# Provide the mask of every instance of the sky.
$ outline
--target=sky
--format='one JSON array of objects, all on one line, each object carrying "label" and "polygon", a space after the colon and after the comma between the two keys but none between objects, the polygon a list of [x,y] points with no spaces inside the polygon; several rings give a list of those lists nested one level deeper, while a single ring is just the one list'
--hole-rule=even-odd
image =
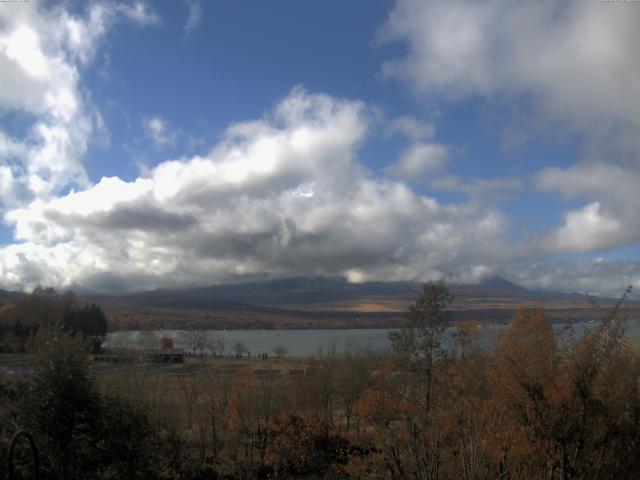
[{"label": "sky", "polygon": [[38,285],[112,293],[311,275],[342,276],[353,282],[444,279],[451,282],[476,282],[496,274],[529,288],[619,295],[629,285],[640,285],[640,94],[640,2],[587,0],[521,2],[513,0],[226,1],[32,1],[0,3],[0,288],[28,291]]}]

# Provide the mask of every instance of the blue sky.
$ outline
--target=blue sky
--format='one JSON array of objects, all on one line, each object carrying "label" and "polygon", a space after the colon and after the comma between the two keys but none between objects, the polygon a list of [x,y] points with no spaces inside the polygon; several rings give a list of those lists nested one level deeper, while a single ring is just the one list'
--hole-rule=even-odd
[{"label": "blue sky", "polygon": [[497,273],[529,287],[616,294],[640,279],[640,224],[635,211],[640,173],[640,59],[635,52],[640,6],[624,2],[577,1],[524,3],[511,0],[389,1],[356,2],[106,2],[34,2],[0,5],[0,65],[4,86],[0,95],[0,194],[3,222],[0,228],[0,287],[26,290],[38,284],[62,287],[77,285],[104,292],[302,275],[342,275],[351,280],[424,280],[443,277],[472,282]]}]

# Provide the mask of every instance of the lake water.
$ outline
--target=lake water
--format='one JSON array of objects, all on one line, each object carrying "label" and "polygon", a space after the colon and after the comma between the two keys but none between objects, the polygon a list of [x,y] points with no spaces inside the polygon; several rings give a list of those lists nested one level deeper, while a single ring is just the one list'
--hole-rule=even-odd
[{"label": "lake water", "polygon": [[[288,355],[293,356],[310,356],[334,348],[339,353],[344,352],[346,348],[380,351],[384,350],[388,345],[388,329],[310,329],[305,330],[241,330],[207,331],[209,335],[221,334],[226,342],[225,355],[234,355],[233,345],[240,340],[251,354],[266,353],[272,356],[276,347],[285,347]],[[183,348],[188,349],[188,341],[185,337],[185,331],[177,330],[164,330],[155,332],[126,331],[116,332],[109,334],[104,346],[109,347],[142,348],[146,345],[153,344],[153,338],[149,338],[152,333],[158,339],[164,336],[172,337],[175,348]]]},{"label": "lake water", "polygon": [[[234,353],[233,345],[237,342],[242,342],[251,354],[267,353],[272,356],[276,347],[285,347],[289,356],[311,356],[333,349],[339,354],[348,349],[361,350],[382,351],[389,347],[388,329],[308,329],[306,330],[241,330],[207,331],[209,335],[221,334],[226,342],[225,355],[230,355]],[[143,348],[150,345],[157,345],[161,337],[166,336],[173,338],[175,348],[184,348],[188,350],[188,340],[184,330],[160,330],[151,332],[131,331],[122,331],[109,334],[104,346],[126,348]],[[507,327],[500,325],[488,325],[481,328],[481,344],[486,348],[492,346],[498,334]],[[577,323],[573,325],[574,334],[577,338],[587,329],[594,329],[598,324],[597,320],[589,323]],[[640,327],[637,322],[630,322],[628,330],[631,336],[640,341]],[[569,325],[559,324],[553,327],[560,336]],[[454,329],[448,329],[446,336],[450,342]]]}]

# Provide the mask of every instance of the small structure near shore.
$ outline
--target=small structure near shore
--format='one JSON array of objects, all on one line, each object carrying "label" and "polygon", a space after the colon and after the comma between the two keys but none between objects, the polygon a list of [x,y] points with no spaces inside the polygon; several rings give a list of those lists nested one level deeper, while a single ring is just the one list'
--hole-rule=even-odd
[{"label": "small structure near shore", "polygon": [[184,363],[185,354],[183,349],[167,348],[154,351],[146,352],[145,355],[146,360],[153,363]]}]

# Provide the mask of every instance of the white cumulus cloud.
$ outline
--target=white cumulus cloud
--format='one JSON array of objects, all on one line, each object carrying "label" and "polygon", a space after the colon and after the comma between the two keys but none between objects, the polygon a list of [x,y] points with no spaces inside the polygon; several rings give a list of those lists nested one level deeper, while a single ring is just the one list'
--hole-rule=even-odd
[{"label": "white cumulus cloud", "polygon": [[397,161],[393,165],[388,168],[388,172],[396,176],[410,180],[419,180],[426,174],[436,172],[444,167],[449,157],[449,152],[446,146],[438,144],[419,142],[411,145],[401,153]]},{"label": "white cumulus cloud", "polygon": [[640,68],[636,48],[640,40],[640,10],[629,5],[583,0],[522,2],[517,0],[451,0],[446,2],[435,0],[397,0],[380,32],[381,41],[406,43],[406,55],[384,62],[383,69],[384,74],[409,82],[420,95],[451,100],[480,96],[498,100],[508,97],[510,101],[531,99],[534,103],[533,112],[552,128],[567,128],[585,135],[595,141],[614,138],[619,147],[625,147],[638,158],[638,138],[636,133],[640,124]]},{"label": "white cumulus cloud", "polygon": [[176,133],[166,120],[158,116],[154,116],[143,119],[143,126],[147,135],[157,148],[175,145],[177,136]]},{"label": "white cumulus cloud", "polygon": [[[409,85],[419,97],[439,106],[480,99],[495,107],[508,107],[505,111],[517,111],[517,117],[505,115],[503,145],[510,148],[545,137],[580,142],[579,159],[574,165],[544,168],[533,177],[534,186],[547,195],[557,194],[572,204],[562,213],[559,224],[531,238],[520,240],[515,246],[516,256],[527,258],[551,256],[561,253],[598,252],[640,243],[640,224],[635,207],[640,179],[640,61],[636,47],[640,42],[640,10],[629,3],[574,0],[524,2],[516,0],[397,0],[379,32],[379,41],[406,45],[404,52],[382,64],[383,74]],[[520,188],[516,179],[471,181],[450,175],[443,175],[430,181],[433,188],[464,191],[478,201],[492,185]],[[515,119],[516,128],[508,123]]]},{"label": "white cumulus cloud", "polygon": [[2,74],[2,87],[0,91],[0,111],[18,115],[29,124],[26,134],[16,134],[0,128],[0,169],[2,173],[0,209],[12,208],[34,199],[47,199],[71,184],[85,189],[89,184],[83,161],[93,132],[104,127],[99,124],[100,117],[90,104],[80,79],[82,66],[93,59],[95,50],[112,24],[120,18],[144,25],[157,22],[158,18],[144,4],[96,3],[89,6],[84,16],[74,16],[61,7],[46,8],[38,2],[7,3],[0,10],[0,70]]},{"label": "white cumulus cloud", "polygon": [[186,157],[160,163],[146,177],[129,182],[116,178],[104,178],[95,186],[46,201],[36,201],[7,215],[22,243],[0,249],[0,274],[11,287],[32,286],[36,283],[67,285],[78,283],[101,290],[129,290],[161,285],[198,284],[264,275],[279,276],[313,274],[342,275],[358,280],[427,279],[450,273],[466,279],[483,264],[503,261],[503,233],[509,222],[499,211],[470,204],[449,206],[415,192],[402,182],[374,178],[357,157],[374,115],[363,103],[295,89],[263,118],[230,125],[222,139],[204,156]]}]

